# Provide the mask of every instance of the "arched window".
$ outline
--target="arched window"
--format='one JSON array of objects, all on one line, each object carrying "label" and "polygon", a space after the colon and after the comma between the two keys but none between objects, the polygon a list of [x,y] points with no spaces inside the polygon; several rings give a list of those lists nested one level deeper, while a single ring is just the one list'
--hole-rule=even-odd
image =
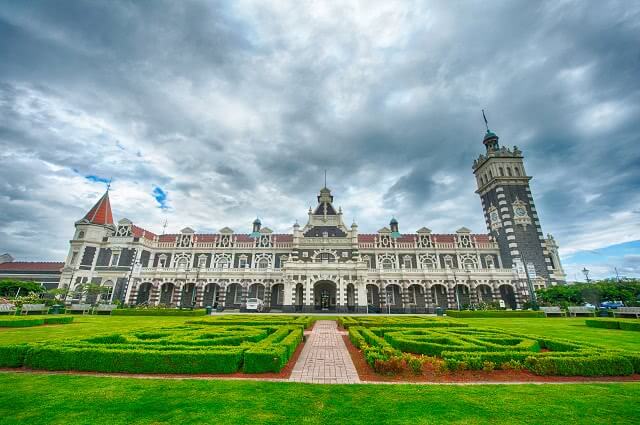
[{"label": "arched window", "polygon": [[269,260],[266,258],[262,258],[258,260],[257,264],[257,268],[264,269],[268,268],[269,266]]},{"label": "arched window", "polygon": [[502,167],[499,167],[499,174],[500,176],[504,176],[504,171]]},{"label": "arched window", "polygon": [[517,167],[514,168],[514,169],[516,176],[520,176],[521,175],[520,172],[519,168]]},{"label": "arched window", "polygon": [[507,167],[507,172],[508,176],[512,176],[512,172],[510,167]]},{"label": "arched window", "polygon": [[223,256],[220,256],[216,261],[216,267],[219,268],[229,268],[230,262],[228,258]]},{"label": "arched window", "polygon": [[184,269],[186,269],[188,266],[188,259],[185,257],[181,257],[183,258],[179,258],[176,265],[177,265],[177,268]]},{"label": "arched window", "polygon": [[488,255],[485,257],[485,261],[487,268],[494,268],[495,266],[494,260],[492,256]]},{"label": "arched window", "polygon": [[472,269],[476,267],[476,264],[474,260],[470,258],[467,258],[463,260],[463,267],[466,269]]},{"label": "arched window", "polygon": [[386,258],[382,260],[381,263],[383,269],[393,269],[393,262],[391,259],[387,258]]},{"label": "arched window", "polygon": [[325,263],[331,263],[335,262],[335,258],[333,254],[326,252],[321,252],[317,257],[320,262]]}]

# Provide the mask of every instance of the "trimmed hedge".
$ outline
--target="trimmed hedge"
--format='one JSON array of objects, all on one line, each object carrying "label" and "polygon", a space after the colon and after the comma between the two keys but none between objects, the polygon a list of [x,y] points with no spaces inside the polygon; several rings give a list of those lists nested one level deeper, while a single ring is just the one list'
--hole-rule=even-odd
[{"label": "trimmed hedge", "polygon": [[243,348],[237,347],[225,347],[219,351],[208,350],[204,351],[171,351],[170,355],[163,351],[131,349],[80,348],[48,345],[32,347],[27,353],[24,365],[34,369],[91,371],[102,372],[155,373],[182,373],[186,374],[201,373],[233,373],[238,370],[242,361]]},{"label": "trimmed hedge", "polygon": [[449,327],[467,327],[468,324],[448,320],[442,318],[409,316],[375,317],[355,317],[346,316],[338,318],[338,322],[343,328],[348,329],[352,326],[371,327],[389,327],[412,328]]},{"label": "trimmed hedge", "polygon": [[17,317],[15,318],[6,318],[0,319],[0,327],[30,327],[43,325],[46,321],[42,318],[27,318]]},{"label": "trimmed hedge", "polygon": [[26,344],[11,344],[13,345],[0,346],[0,367],[23,367],[25,357],[30,346]]},{"label": "trimmed hedge", "polygon": [[73,322],[74,318],[75,317],[67,316],[50,316],[44,318],[44,323],[47,324],[68,324]]},{"label": "trimmed hedge", "polygon": [[585,321],[586,326],[591,327],[598,328],[613,329],[617,329],[629,331],[640,331],[640,322],[627,321],[623,320],[600,320],[590,319]]},{"label": "trimmed hedge", "polygon": [[[525,336],[490,328],[443,328],[439,327],[422,329],[389,327],[369,328],[352,326],[349,330],[349,337],[353,344],[361,350],[368,363],[375,368],[377,360],[386,361],[393,357],[399,358],[405,353],[423,354],[440,358],[444,361],[444,365],[451,370],[466,369],[478,370],[486,367],[487,361],[495,364],[497,368],[517,362],[538,375],[589,376],[614,376],[627,375],[640,372],[640,354],[606,349],[585,343],[577,343],[573,341]],[[541,353],[542,348],[549,350]]]},{"label": "trimmed hedge", "polygon": [[459,318],[492,318],[515,317],[532,318],[545,317],[544,312],[540,311],[526,310],[463,310],[446,310],[446,315],[450,317]]},{"label": "trimmed hedge", "polygon": [[139,309],[131,308],[129,309],[116,309],[112,311],[112,315],[119,316],[185,316],[189,317],[194,316],[203,316],[206,314],[206,310],[202,309],[192,310],[166,309]]}]

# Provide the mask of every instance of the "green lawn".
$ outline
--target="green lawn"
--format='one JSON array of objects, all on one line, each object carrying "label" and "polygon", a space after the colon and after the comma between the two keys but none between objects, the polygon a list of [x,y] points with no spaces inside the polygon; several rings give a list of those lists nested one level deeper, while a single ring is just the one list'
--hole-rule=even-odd
[{"label": "green lawn", "polygon": [[7,373],[0,376],[0,416],[2,424],[65,424],[88,423],[123,424],[194,423],[247,424],[254,423],[355,424],[359,423],[412,424],[450,423],[465,424],[489,423],[494,424],[548,423],[597,424],[633,424],[640,419],[640,384],[516,385],[449,386],[379,385],[317,385],[261,382],[141,379],[34,375]]},{"label": "green lawn", "polygon": [[[0,423],[60,424],[89,423],[127,424],[160,423],[389,423],[462,423],[466,424],[485,423],[609,423],[613,424],[636,423],[640,420],[640,383],[613,384],[535,385],[475,385],[471,386],[423,385],[314,385],[243,381],[142,379],[8,373],[0,373]],[[457,319],[473,326],[490,326],[520,333],[570,339],[640,352],[640,334],[633,332],[585,327],[584,319],[543,319],[479,318],[475,319]],[[0,328],[0,344],[80,337],[136,329],[156,329],[164,326],[181,324],[193,317],[112,317],[76,316],[73,324],[26,328]]]},{"label": "green lawn", "polygon": [[[568,339],[635,351],[640,351],[640,334],[635,332],[586,327],[584,318],[467,318],[455,320],[467,323],[471,326],[490,326],[521,333]],[[180,324],[198,318],[186,317],[150,317],[146,316],[134,317],[84,316],[76,314],[73,324],[26,328],[0,328],[0,344],[12,342],[31,342],[55,339],[81,337],[142,328],[153,329],[164,326]],[[334,319],[334,317],[319,317],[323,319]]]}]

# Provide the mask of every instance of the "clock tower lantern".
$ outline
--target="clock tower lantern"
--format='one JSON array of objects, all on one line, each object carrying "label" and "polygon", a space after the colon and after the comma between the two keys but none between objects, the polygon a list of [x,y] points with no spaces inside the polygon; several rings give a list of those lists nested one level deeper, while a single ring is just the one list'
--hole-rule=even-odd
[{"label": "clock tower lantern", "polygon": [[487,128],[483,141],[487,152],[474,161],[473,168],[477,183],[477,192],[480,196],[488,230],[491,235],[498,243],[503,267],[519,269],[520,273],[529,274],[536,287],[563,284],[567,281],[560,262],[556,244],[551,235],[544,237],[529,184],[531,178],[525,171],[522,152],[515,146],[511,149],[498,145],[499,137]]}]

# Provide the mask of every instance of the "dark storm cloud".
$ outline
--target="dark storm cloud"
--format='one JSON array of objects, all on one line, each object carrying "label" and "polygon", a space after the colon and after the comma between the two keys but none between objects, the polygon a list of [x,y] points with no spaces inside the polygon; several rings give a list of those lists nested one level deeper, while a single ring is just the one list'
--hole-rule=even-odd
[{"label": "dark storm cloud", "polygon": [[[245,232],[257,213],[276,231],[287,231],[295,219],[302,221],[321,184],[325,168],[337,203],[345,205],[347,217],[357,217],[362,232],[376,231],[395,215],[407,233],[425,225],[438,232],[451,232],[464,225],[480,232],[485,229],[470,164],[483,149],[481,108],[486,108],[491,129],[497,132],[503,145],[518,145],[524,152],[542,224],[568,252],[605,246],[638,237],[640,218],[631,212],[639,200],[640,68],[640,7],[632,2],[401,2],[397,3],[261,2],[20,2],[0,1],[0,173],[4,228],[0,248],[26,258],[63,256],[74,218],[79,218],[105,185],[75,180],[76,174],[114,178],[113,197],[114,211],[156,231],[166,217],[176,230],[186,226],[216,230],[226,225]],[[23,233],[26,219],[33,228],[47,228],[44,242],[30,245]],[[157,209],[153,191],[161,187],[170,208]],[[29,203],[32,212],[17,201]]]}]

